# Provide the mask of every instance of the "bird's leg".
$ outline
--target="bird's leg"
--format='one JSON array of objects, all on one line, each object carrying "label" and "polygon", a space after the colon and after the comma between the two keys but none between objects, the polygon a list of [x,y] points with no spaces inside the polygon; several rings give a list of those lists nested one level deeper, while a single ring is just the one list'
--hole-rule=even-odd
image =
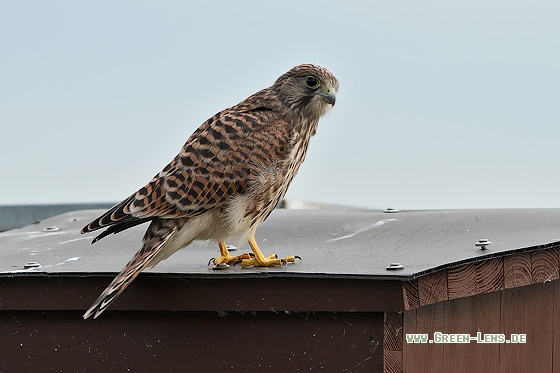
[{"label": "bird's leg", "polygon": [[255,240],[254,236],[252,236],[247,240],[253,252],[254,256],[251,258],[242,260],[242,267],[253,266],[258,267],[263,266],[267,267],[272,266],[279,266],[285,263],[290,262],[294,262],[296,257],[292,256],[287,257],[283,258],[278,258],[275,254],[268,257],[265,257],[262,253]]},{"label": "bird's leg", "polygon": [[218,257],[211,259],[211,262],[213,262],[215,267],[226,264],[234,264],[239,262],[245,259],[251,259],[251,255],[247,253],[241,254],[242,255],[232,257],[230,254],[225,241],[219,241],[220,254],[222,254]]}]

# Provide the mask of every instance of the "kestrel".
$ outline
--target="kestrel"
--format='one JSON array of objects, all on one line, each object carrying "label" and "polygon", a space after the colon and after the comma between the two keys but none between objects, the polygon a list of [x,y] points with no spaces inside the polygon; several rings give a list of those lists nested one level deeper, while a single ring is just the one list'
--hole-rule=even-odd
[{"label": "kestrel", "polygon": [[[296,257],[278,258],[274,255],[265,258],[254,239],[257,226],[267,218],[284,195],[305,158],[310,138],[316,133],[319,119],[334,105],[339,84],[334,75],[325,68],[305,63],[295,67],[279,77],[273,85],[254,94],[238,104],[216,114],[201,125],[190,137],[176,157],[145,186],[84,227],[81,234],[108,227],[91,242],[94,243],[112,233],[116,233],[146,222],[151,222],[143,238],[143,245],[83,316],[85,320],[91,316],[98,317],[110,304],[136,277],[145,268],[152,267],[195,240],[210,240],[218,243],[221,255],[213,259],[214,264],[221,266],[241,262],[242,266],[274,266],[294,261]],[[229,253],[225,242],[230,239],[247,240],[253,253],[232,257]]]}]

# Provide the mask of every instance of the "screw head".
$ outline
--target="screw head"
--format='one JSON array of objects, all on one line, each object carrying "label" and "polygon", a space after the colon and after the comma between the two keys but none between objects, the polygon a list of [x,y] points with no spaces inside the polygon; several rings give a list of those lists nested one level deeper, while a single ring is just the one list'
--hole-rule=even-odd
[{"label": "screw head", "polygon": [[404,266],[399,263],[390,263],[390,265],[385,268],[388,270],[401,270],[405,268]]},{"label": "screw head", "polygon": [[41,231],[46,232],[54,232],[62,230],[58,227],[54,226],[50,226],[45,228]]},{"label": "screw head", "polygon": [[480,247],[481,250],[485,250],[487,246],[491,245],[493,243],[487,239],[479,239],[479,241],[475,243],[475,246]]},{"label": "screw head", "polygon": [[395,208],[388,208],[386,209],[382,212],[387,213],[397,213],[401,211]]}]

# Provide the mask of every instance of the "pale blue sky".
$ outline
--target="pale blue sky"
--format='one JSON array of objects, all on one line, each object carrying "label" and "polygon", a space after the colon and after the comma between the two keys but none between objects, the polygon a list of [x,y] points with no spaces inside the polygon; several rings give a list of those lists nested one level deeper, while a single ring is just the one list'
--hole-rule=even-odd
[{"label": "pale blue sky", "polygon": [[454,1],[236,1],[67,1],[16,1],[0,3],[0,193],[0,204],[118,201],[126,197],[146,183],[175,156],[190,134],[208,117],[274,82],[278,76],[299,63],[318,63],[330,69],[341,83],[336,106],[321,122],[305,161],[286,198],[364,207],[410,209],[455,208],[559,207],[560,111],[560,4],[557,0],[515,1],[462,0]]}]

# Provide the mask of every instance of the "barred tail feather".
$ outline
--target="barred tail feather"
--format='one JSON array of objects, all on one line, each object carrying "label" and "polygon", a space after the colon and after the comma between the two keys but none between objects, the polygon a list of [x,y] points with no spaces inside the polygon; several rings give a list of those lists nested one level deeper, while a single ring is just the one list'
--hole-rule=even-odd
[{"label": "barred tail feather", "polygon": [[121,271],[86,312],[83,316],[84,320],[90,317],[96,318],[119,296],[138,275],[142,270],[151,265],[155,265],[156,263],[152,264],[153,260],[161,251],[166,245],[177,230],[173,220],[156,219],[151,224],[146,233],[143,246],[134,256]]},{"label": "barred tail feather", "polygon": [[137,220],[136,218],[125,212],[125,210],[135,196],[133,195],[115,205],[101,216],[82,228],[81,233],[86,233],[94,231],[114,224]]}]

